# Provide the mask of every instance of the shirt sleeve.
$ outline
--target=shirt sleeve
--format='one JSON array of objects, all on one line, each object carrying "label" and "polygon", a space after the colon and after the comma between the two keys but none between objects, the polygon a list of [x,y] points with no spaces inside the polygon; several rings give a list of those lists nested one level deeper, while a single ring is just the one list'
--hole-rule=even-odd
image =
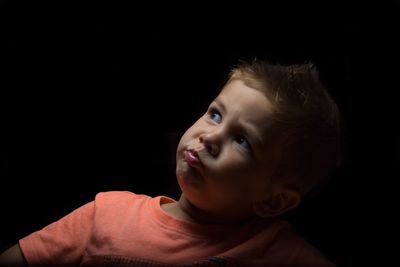
[{"label": "shirt sleeve", "polygon": [[94,213],[94,202],[89,202],[57,221],[19,240],[20,247],[25,258],[30,266],[76,266],[81,261],[90,238],[93,223]]}]

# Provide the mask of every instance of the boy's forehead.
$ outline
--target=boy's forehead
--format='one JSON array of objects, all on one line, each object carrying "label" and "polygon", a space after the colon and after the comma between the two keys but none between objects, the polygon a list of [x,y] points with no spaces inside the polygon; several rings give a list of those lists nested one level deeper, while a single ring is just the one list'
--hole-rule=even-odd
[{"label": "boy's forehead", "polygon": [[249,108],[253,111],[258,111],[257,114],[254,113],[250,115],[261,115],[269,117],[273,114],[275,109],[273,104],[263,92],[257,89],[250,87],[246,85],[240,80],[233,80],[223,87],[221,91],[214,101],[222,102],[224,105],[228,105],[232,108]]},{"label": "boy's forehead", "polygon": [[[263,91],[248,85],[243,81],[239,79],[234,79],[232,80],[231,80],[226,84],[225,85],[220,92],[219,95],[232,93],[233,92],[236,94],[240,94],[244,96],[249,95],[250,95],[249,91],[253,91],[252,92],[263,96],[266,97]],[[238,90],[233,90],[233,89],[237,89]]]}]

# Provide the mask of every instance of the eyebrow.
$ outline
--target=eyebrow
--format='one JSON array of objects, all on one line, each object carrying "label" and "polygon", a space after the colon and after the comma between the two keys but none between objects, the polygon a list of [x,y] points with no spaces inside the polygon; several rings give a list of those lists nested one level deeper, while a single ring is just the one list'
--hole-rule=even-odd
[{"label": "eyebrow", "polygon": [[214,98],[214,103],[215,101],[217,105],[220,106],[223,112],[226,112],[226,107],[222,101],[220,100],[218,99],[220,98],[216,98],[215,100]]}]

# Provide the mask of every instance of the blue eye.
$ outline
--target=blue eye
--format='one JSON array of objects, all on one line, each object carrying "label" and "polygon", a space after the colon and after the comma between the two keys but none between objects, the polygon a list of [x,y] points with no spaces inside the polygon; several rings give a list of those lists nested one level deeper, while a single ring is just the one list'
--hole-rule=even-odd
[{"label": "blue eye", "polygon": [[212,111],[211,109],[210,116],[211,120],[216,121],[214,122],[220,123],[222,120],[222,116],[218,110],[213,109]]},{"label": "blue eye", "polygon": [[247,137],[241,136],[239,136],[235,138],[235,140],[240,146],[246,150],[250,150],[251,148],[249,141],[245,138]]}]

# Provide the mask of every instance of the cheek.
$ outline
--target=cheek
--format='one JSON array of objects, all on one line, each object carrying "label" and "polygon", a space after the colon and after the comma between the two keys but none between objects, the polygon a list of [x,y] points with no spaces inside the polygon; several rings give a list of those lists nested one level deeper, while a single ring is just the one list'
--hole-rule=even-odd
[{"label": "cheek", "polygon": [[189,130],[185,132],[180,139],[177,147],[177,153],[178,153],[183,150],[184,147],[187,146],[188,143],[190,139],[190,135]]},{"label": "cheek", "polygon": [[238,151],[237,150],[232,144],[227,144],[223,150],[223,154],[221,154],[217,164],[221,170],[229,173],[229,175],[234,176],[240,176],[240,174],[247,173],[251,171],[252,171],[251,164],[247,158]]},{"label": "cheek", "polygon": [[208,172],[209,176],[213,178],[212,180],[216,185],[223,186],[227,188],[234,188],[246,183],[248,179],[248,175],[250,171],[245,164],[239,161],[218,161],[208,165],[209,167]]},{"label": "cheek", "polygon": [[263,170],[259,169],[261,168],[255,164],[254,164],[237,152],[231,151],[230,152],[226,151],[226,157],[223,157],[223,160],[215,162],[212,166],[213,166],[213,174],[217,183],[222,183],[229,187],[235,187],[246,186],[252,184],[258,177],[263,176]]},{"label": "cheek", "polygon": [[197,122],[194,124],[189,128],[186,131],[182,136],[178,144],[178,149],[188,145],[191,142],[197,138],[198,134],[197,134],[200,127],[199,126],[199,122]]},{"label": "cheek", "polygon": [[188,128],[186,130],[182,136],[182,139],[187,139],[191,136],[192,136],[195,131],[197,127],[196,124],[197,126],[197,122],[195,123]]}]

